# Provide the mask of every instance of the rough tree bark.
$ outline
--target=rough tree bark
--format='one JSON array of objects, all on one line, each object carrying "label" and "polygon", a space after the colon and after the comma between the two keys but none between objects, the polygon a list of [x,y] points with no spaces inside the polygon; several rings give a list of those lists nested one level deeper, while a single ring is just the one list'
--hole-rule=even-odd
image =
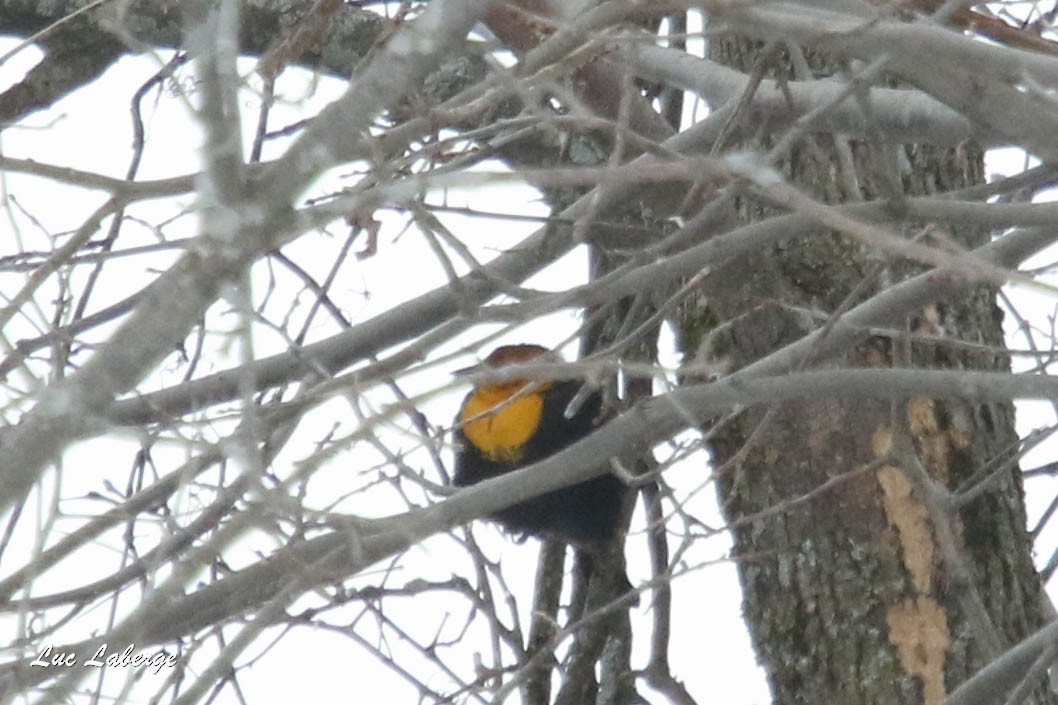
[{"label": "rough tree bark", "polygon": [[[1017,459],[1012,406],[919,398],[904,405],[821,399],[750,409],[713,430],[712,442],[721,504],[734,527],[735,555],[744,591],[745,616],[777,703],[937,703],[982,665],[1042,625],[1040,581],[1033,567]],[[817,327],[821,320],[914,271],[905,264],[882,260],[845,238],[822,230],[738,261],[709,277],[696,301],[683,312],[681,345],[685,357],[736,370]],[[943,192],[983,181],[983,153],[971,144],[952,149],[843,140],[811,133],[798,141],[779,166],[789,180],[826,203],[888,197],[897,210],[902,197]],[[1001,316],[992,290],[977,287],[971,295],[937,302],[908,320],[902,336],[876,337],[830,365],[849,367],[915,366],[929,368],[1007,370],[1007,357],[916,341],[916,334],[943,335],[956,340],[1002,347]],[[836,59],[792,62],[785,48],[727,36],[711,45],[712,57],[740,69],[793,78],[795,65],[834,72]],[[924,222],[907,226],[908,237],[950,238],[970,248],[987,241],[989,233],[977,228],[933,233]],[[927,491],[922,469],[933,482],[956,493],[988,476],[987,491],[948,506]],[[768,213],[759,200],[744,196],[734,208],[740,221]],[[768,512],[847,473],[848,477],[803,503]],[[762,131],[752,146],[766,152],[777,138]],[[1053,697],[1039,687],[1030,702],[1053,702]]]}]

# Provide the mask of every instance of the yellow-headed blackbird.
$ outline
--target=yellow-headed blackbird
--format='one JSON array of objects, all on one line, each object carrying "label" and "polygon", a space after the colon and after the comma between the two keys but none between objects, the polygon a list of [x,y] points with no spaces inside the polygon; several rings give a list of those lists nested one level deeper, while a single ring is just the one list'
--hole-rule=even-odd
[{"label": "yellow-headed blackbird", "polygon": [[[590,393],[568,419],[565,413],[583,384],[578,381],[531,382],[521,379],[476,386],[464,399],[455,423],[456,456],[453,483],[458,486],[467,486],[520,468],[544,459],[589,434],[595,428],[602,401],[598,393]],[[609,473],[497,511],[490,517],[512,532],[536,535],[550,535],[583,545],[611,539],[617,531],[624,489],[621,481]],[[561,362],[561,357],[546,348],[535,345],[507,345],[494,350],[484,362],[484,368],[498,368],[525,362]]]}]

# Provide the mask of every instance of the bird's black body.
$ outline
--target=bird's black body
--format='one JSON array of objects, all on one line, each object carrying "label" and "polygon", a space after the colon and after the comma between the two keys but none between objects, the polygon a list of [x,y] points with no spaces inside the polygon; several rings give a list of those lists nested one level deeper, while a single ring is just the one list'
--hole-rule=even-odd
[{"label": "bird's black body", "polygon": [[[506,387],[516,389],[516,399],[528,394],[538,394],[543,402],[539,412],[517,422],[536,425],[535,429],[527,429],[528,438],[506,455],[484,451],[473,442],[464,428],[467,421],[466,411],[475,401],[475,395],[485,393],[488,387],[477,388],[465,397],[455,433],[456,451],[453,485],[466,486],[513,471],[546,458],[590,434],[595,427],[601,404],[601,398],[596,392],[587,396],[571,418],[565,418],[565,411],[582,386],[580,381],[559,381],[541,386],[540,390],[525,389],[527,382],[507,383]],[[549,535],[582,544],[609,540],[617,532],[625,489],[620,480],[608,473],[587,481],[551,492],[496,512],[490,517],[512,532],[536,535]],[[496,414],[503,414],[510,406],[495,404]],[[481,418],[488,415],[479,413],[469,418]]]}]

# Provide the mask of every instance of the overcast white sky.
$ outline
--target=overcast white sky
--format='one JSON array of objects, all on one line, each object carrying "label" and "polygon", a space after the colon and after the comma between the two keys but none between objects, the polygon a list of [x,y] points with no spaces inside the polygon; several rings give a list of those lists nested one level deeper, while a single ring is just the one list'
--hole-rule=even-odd
[{"label": "overcast white sky", "polygon": [[[675,672],[702,701],[719,692],[730,705],[762,703],[770,701],[742,624],[734,566],[722,561],[676,579],[674,615],[693,615],[693,619],[676,621],[671,661]],[[141,57],[123,60],[95,84],[2,134],[2,153],[123,177],[131,155],[130,94],[157,69],[157,62]],[[255,658],[266,645],[272,650],[240,678],[248,702],[301,701],[313,685],[329,700],[337,693],[375,692],[405,703],[417,696],[412,688],[356,648],[345,635],[300,629],[273,645],[265,638],[245,656]],[[361,321],[446,281],[415,229],[403,232],[404,220],[395,215],[385,222],[378,254],[360,262],[351,259],[334,291],[348,317]],[[45,234],[74,230],[106,199],[102,194],[11,174],[4,176],[4,195],[18,201],[0,216],[0,257],[24,250],[47,250],[52,246]],[[184,98],[167,89],[145,100],[148,141],[139,179],[161,178],[196,171],[200,135]],[[123,488],[139,440],[114,436],[77,445],[63,463],[64,481],[78,493],[101,492],[105,480]],[[288,71],[279,88],[286,99],[273,111],[272,126],[283,125],[314,112],[344,88],[335,80],[310,81],[305,72]],[[444,221],[486,260],[492,247],[516,241],[533,229],[533,223],[501,222],[451,216]],[[529,189],[507,186],[447,195],[449,205],[469,205],[489,210],[545,214]],[[307,501],[324,506],[349,490],[352,471],[380,462],[380,456],[343,454],[318,473]],[[481,525],[476,530],[493,556],[501,555],[511,585],[532,586],[534,542],[519,546]],[[458,554],[448,537],[438,536],[415,548],[402,563],[401,573],[444,580]],[[99,290],[96,307],[118,300],[154,276],[159,261],[153,257],[127,257],[106,269],[114,288]],[[189,197],[138,205],[132,212],[151,224],[173,218],[164,228],[167,239],[195,236],[195,218],[181,214],[193,205]],[[115,546],[99,545],[99,562],[67,566],[41,580],[41,592],[73,587],[91,576],[104,574],[115,568]],[[531,340],[552,346],[565,339],[578,323],[570,313],[559,313],[530,329],[516,332],[504,340]],[[578,252],[528,283],[534,288],[564,287],[572,277],[584,278],[585,253]],[[345,432],[356,426],[349,400],[335,399],[316,410],[303,428],[328,429],[338,420]],[[455,388],[422,406],[432,424],[446,427],[464,390]],[[435,387],[438,376],[469,362],[466,358],[402,379],[405,390],[414,393]],[[39,56],[31,47],[0,65],[0,90],[18,78]],[[1019,407],[1019,430],[1048,425],[1055,419],[1050,405],[1038,403]],[[649,578],[642,535],[629,537],[629,572],[633,583]],[[396,498],[388,506],[376,491],[366,507],[363,495],[351,498],[339,509],[384,514],[404,508]],[[726,539],[704,542],[687,557],[689,565],[721,560],[727,549]],[[439,604],[408,599],[400,608],[432,628]],[[304,433],[277,460],[278,467],[310,454],[316,439]],[[260,327],[253,343],[259,357],[285,349],[284,340]],[[157,243],[151,227],[130,224],[123,233],[124,247]],[[27,536],[0,561],[0,577],[20,566],[31,548]],[[1029,484],[1031,511],[1055,494],[1054,480],[1036,480]],[[309,235],[285,251],[305,264],[322,235]],[[259,533],[260,545],[246,540],[241,545],[246,562],[275,548],[271,538]],[[1006,153],[989,161],[990,172],[1011,173],[1021,168],[1018,155]],[[9,297],[23,284],[24,273],[0,271],[0,293]],[[30,319],[21,319],[7,329],[9,343],[37,334]],[[247,140],[256,118],[257,98],[247,90],[243,103]],[[690,464],[670,471],[671,482],[694,483],[695,468]],[[184,369],[164,365],[156,377],[159,386],[177,381]],[[237,350],[226,358],[215,355],[201,373],[235,364]],[[649,629],[647,598],[636,612],[636,629]],[[1032,452],[1024,466],[1046,462],[1052,453],[1047,449]],[[393,445],[410,450],[420,441],[393,433]],[[1040,557],[1045,562],[1058,537],[1044,537]],[[313,262],[313,273],[322,279],[332,262]],[[694,499],[704,506],[714,501],[711,486]],[[327,336],[334,330],[322,321],[310,339]],[[277,296],[276,311],[289,304],[293,289]],[[2,399],[7,422],[17,419],[8,399]],[[1054,302],[1039,298],[1030,305],[1053,310]],[[473,646],[467,652],[465,673],[473,673]],[[82,502],[83,512],[100,511],[99,503]],[[0,41],[0,54],[8,52],[17,42]],[[169,459],[180,458],[184,449],[171,447]],[[236,702],[228,690],[216,702]],[[79,622],[75,621],[70,635],[83,636]],[[358,581],[366,585],[379,576],[369,573]],[[461,341],[463,345],[482,335],[480,329]],[[715,509],[702,509],[699,516],[717,517]],[[240,68],[249,75],[254,65],[245,61]],[[267,286],[261,269],[255,286]],[[166,469],[164,450],[155,452]],[[1024,341],[1014,337],[1011,344],[1024,348]]]}]

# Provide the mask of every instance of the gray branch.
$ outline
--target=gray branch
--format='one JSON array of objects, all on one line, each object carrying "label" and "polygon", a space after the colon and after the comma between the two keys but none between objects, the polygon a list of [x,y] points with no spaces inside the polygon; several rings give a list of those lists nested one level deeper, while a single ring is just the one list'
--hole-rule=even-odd
[{"label": "gray branch", "polygon": [[464,37],[486,7],[484,0],[444,0],[430,4],[417,20],[404,26],[361,72],[346,94],[323,112],[301,138],[269,172],[255,192],[237,208],[236,238],[219,238],[210,231],[201,236],[180,261],[145,290],[142,302],[106,343],[79,371],[43,392],[37,405],[14,427],[6,430],[0,450],[0,513],[6,510],[27,493],[46,465],[71,442],[103,427],[99,412],[108,408],[116,396],[132,388],[171,350],[179,344],[227,282],[234,282],[252,262],[281,241],[291,226],[293,204],[314,176],[345,158],[351,136],[365,132],[371,118],[398,101]]},{"label": "gray branch", "polygon": [[[633,450],[641,451],[689,426],[735,408],[810,398],[901,400],[917,397],[968,399],[983,403],[1023,399],[1058,399],[1058,378],[1033,374],[901,369],[840,369],[748,378],[740,373],[716,382],[685,387],[641,403],[581,441],[539,463],[462,490],[445,501],[420,510],[380,520],[352,520],[347,526],[279,550],[276,554],[248,568],[185,596],[156,592],[118,628],[93,640],[60,647],[62,653],[90,654],[101,643],[133,643],[142,647],[180,638],[278,598],[293,599],[288,588],[294,584],[305,590],[349,577],[431,535],[452,528],[512,504],[608,472],[609,465],[598,461]],[[0,665],[0,700],[44,682],[55,675],[56,669],[30,668],[28,659]],[[1026,659],[1018,657],[1010,668],[1020,668]]]},{"label": "gray branch", "polygon": [[934,24],[897,22],[876,16],[869,6],[850,0],[843,4],[854,11],[838,11],[785,2],[736,6],[719,14],[717,30],[726,28],[768,39],[782,39],[868,61],[886,58],[885,70],[901,77],[970,119],[982,131],[991,136],[987,142],[1019,145],[1048,162],[1058,157],[1058,113],[1052,93],[1058,86],[1058,58],[979,41]]},{"label": "gray branch", "polygon": [[[871,92],[871,113],[866,115],[861,103],[852,96],[815,120],[811,126],[813,130],[865,137],[873,129],[898,142],[954,146],[973,138],[985,144],[995,135],[978,129],[958,112],[920,91],[874,88]],[[624,45],[622,54],[639,76],[652,80],[661,81],[698,94],[715,109],[743,95],[750,80],[749,76],[707,59],[696,57],[681,51],[649,44]],[[787,81],[780,87],[775,80],[762,80],[744,109],[743,119],[749,121],[745,128],[749,132],[765,120],[772,131],[792,123],[818,106],[830,103],[847,88],[844,84],[835,80]]]}]

